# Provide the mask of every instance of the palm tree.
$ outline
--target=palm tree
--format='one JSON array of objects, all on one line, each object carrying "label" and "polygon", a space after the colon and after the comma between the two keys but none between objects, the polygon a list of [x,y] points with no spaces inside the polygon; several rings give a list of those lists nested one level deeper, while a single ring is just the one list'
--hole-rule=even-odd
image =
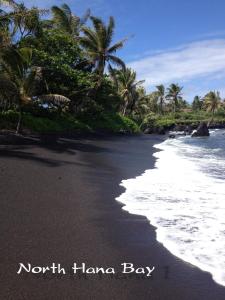
[{"label": "palm tree", "polygon": [[158,95],[158,97],[160,108],[160,113],[163,114],[163,106],[165,98],[165,89],[164,85],[160,85],[156,86],[156,87]]},{"label": "palm tree", "polygon": [[201,110],[202,108],[203,101],[202,100],[200,96],[196,95],[193,100],[192,105],[192,109],[195,111]]},{"label": "palm tree", "polygon": [[94,65],[97,73],[99,76],[98,88],[100,86],[103,76],[106,64],[106,63],[111,64],[109,63],[115,64],[121,66],[125,68],[124,62],[121,59],[114,55],[116,51],[123,47],[125,40],[121,40],[113,45],[111,45],[115,27],[114,18],[110,17],[108,25],[105,25],[101,19],[94,17],[90,17],[93,24],[93,28],[86,27],[85,25],[82,29],[84,36],[80,40],[81,44],[86,51],[87,55],[90,60]]},{"label": "palm tree", "polygon": [[177,84],[171,84],[167,90],[168,91],[166,96],[173,104],[173,108],[175,113],[176,111],[176,110],[179,104],[179,102],[182,98],[181,96],[181,92],[183,88],[184,87],[181,87]]},{"label": "palm tree", "polygon": [[131,108],[131,112],[134,108],[136,103],[136,101],[139,97],[137,87],[141,85],[144,81],[137,81],[136,78],[136,72],[129,68],[124,68],[117,70],[116,70],[110,68],[110,74],[119,95],[123,100],[122,113],[124,116],[126,113],[127,109],[130,104]]},{"label": "palm tree", "polygon": [[204,104],[203,104],[207,111],[212,113],[212,118],[210,122],[209,120],[209,123],[213,120],[215,112],[220,108],[221,104],[221,98],[219,92],[214,91],[210,91],[209,93],[205,95],[204,100]]},{"label": "palm tree", "polygon": [[1,71],[0,76],[0,97],[3,98],[7,97],[13,100],[18,110],[19,114],[18,123],[17,122],[16,134],[20,131],[22,115],[22,109],[24,105],[28,103],[34,99],[38,99],[42,101],[50,103],[55,101],[57,106],[58,102],[64,103],[68,103],[70,100],[64,96],[51,94],[39,96],[37,91],[42,77],[42,71],[40,67],[32,67],[32,49],[28,48],[15,49],[11,47],[12,48],[5,49],[2,55],[2,59],[0,67]]},{"label": "palm tree", "polygon": [[82,26],[84,25],[90,16],[90,10],[88,9],[84,16],[81,18],[73,14],[70,8],[67,4],[64,4],[60,7],[56,6],[52,6],[51,11],[52,9],[53,19],[53,24],[55,24],[57,28],[58,28],[73,36],[78,36]]}]

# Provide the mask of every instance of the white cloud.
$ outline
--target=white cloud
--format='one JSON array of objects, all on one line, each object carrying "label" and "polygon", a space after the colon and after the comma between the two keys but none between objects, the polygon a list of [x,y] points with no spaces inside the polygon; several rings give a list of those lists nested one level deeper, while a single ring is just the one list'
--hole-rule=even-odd
[{"label": "white cloud", "polygon": [[129,66],[137,71],[138,77],[141,79],[145,79],[145,86],[148,88],[160,84],[167,84],[173,82],[181,82],[181,83],[189,81],[202,79],[210,77],[213,78],[225,76],[225,39],[215,39],[213,40],[208,40],[191,43],[178,48],[166,51],[153,55],[148,55],[145,57],[128,63]]}]

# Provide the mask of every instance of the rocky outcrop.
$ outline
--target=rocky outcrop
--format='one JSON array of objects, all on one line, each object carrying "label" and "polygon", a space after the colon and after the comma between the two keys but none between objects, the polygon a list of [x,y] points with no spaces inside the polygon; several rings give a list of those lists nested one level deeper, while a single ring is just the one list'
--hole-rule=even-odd
[{"label": "rocky outcrop", "polygon": [[192,132],[191,136],[194,137],[208,136],[210,135],[209,132],[207,125],[205,122],[204,122],[200,123],[200,124],[197,129]]},{"label": "rocky outcrop", "polygon": [[154,128],[147,128],[144,130],[144,134],[151,134],[155,133],[153,134],[158,134],[162,135],[166,134],[166,129],[165,131],[164,127],[156,127]]},{"label": "rocky outcrop", "polygon": [[185,128],[185,132],[189,135],[191,135],[193,131],[193,126],[189,125],[188,124]]}]

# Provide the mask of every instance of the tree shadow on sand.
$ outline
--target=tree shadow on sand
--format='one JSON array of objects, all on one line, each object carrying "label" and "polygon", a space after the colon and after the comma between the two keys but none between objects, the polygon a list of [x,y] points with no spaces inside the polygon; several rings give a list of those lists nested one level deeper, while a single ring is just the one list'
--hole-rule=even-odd
[{"label": "tree shadow on sand", "polygon": [[[0,137],[0,159],[4,157],[9,158],[35,161],[33,162],[44,164],[48,166],[55,167],[68,164],[86,166],[87,164],[82,163],[74,161],[73,157],[78,153],[76,152],[94,153],[109,152],[109,149],[91,144],[86,141],[81,139],[77,139],[59,138],[52,136],[36,137],[36,136],[27,138],[22,136],[20,137],[16,136],[15,138],[11,136],[8,140],[7,138],[1,139]],[[65,157],[60,158],[56,156],[56,159],[47,156],[52,153],[57,154],[66,154],[66,158],[70,159],[64,161]],[[47,152],[43,151],[41,150],[47,150]]]}]

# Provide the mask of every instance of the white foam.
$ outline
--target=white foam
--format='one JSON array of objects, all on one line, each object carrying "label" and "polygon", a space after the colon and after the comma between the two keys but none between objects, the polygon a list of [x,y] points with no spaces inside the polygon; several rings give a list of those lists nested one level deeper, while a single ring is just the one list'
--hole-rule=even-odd
[{"label": "white foam", "polygon": [[125,204],[124,209],[132,213],[146,216],[152,225],[156,226],[157,240],[160,242],[172,253],[183,260],[211,273],[215,281],[220,284],[225,286],[225,182],[224,178],[208,175],[206,166],[225,168],[225,162],[216,158],[211,153],[219,150],[208,151],[196,145],[188,144],[184,143],[184,138],[180,138],[175,140],[169,140],[155,146],[162,151],[156,153],[157,160],[155,169],[148,170],[143,174],[136,178],[122,181],[121,185],[125,187],[126,191],[117,200]]}]

